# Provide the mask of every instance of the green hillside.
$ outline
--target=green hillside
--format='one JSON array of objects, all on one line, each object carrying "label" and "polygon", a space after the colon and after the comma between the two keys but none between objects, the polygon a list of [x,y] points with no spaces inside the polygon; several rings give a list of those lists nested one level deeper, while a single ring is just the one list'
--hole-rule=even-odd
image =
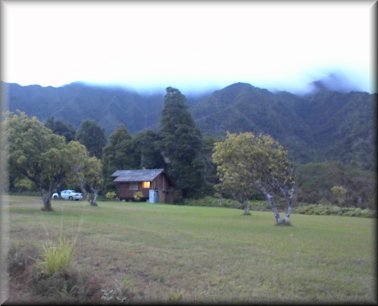
[{"label": "green hillside", "polygon": [[368,169],[374,169],[375,128],[374,123],[376,96],[361,92],[342,93],[324,90],[303,96],[299,96],[284,92],[273,93],[266,90],[254,87],[248,84],[237,83],[216,92],[206,100],[193,106],[192,111],[198,126],[204,133],[212,135],[222,135],[226,131],[234,132],[251,131],[270,134],[288,149],[293,159],[297,162],[315,162],[327,160],[339,160],[345,163]]},{"label": "green hillside", "polygon": [[[249,131],[270,134],[288,149],[291,157],[296,162],[303,163],[330,160],[338,160],[344,163],[371,170],[375,169],[374,161],[375,155],[375,127],[374,123],[376,96],[361,92],[340,93],[323,88],[303,96],[295,95],[288,92],[272,92],[244,83],[236,83],[220,90],[199,95],[188,95],[189,108],[198,127],[204,135],[223,136],[226,131],[234,132]],[[122,122],[132,135],[144,129],[158,129],[160,116],[163,105],[163,92],[147,93],[138,93],[128,89],[90,86],[79,83],[74,83],[61,87],[22,86],[15,84],[8,84],[9,108],[12,112],[19,109],[44,121],[51,117],[73,125],[76,129],[82,120],[91,119],[103,127],[108,136]]]}]

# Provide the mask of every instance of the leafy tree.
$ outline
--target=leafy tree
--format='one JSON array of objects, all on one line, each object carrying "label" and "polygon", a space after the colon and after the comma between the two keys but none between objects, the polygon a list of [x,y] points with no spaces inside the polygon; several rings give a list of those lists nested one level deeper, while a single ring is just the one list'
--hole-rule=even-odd
[{"label": "leafy tree", "polygon": [[209,136],[204,136],[203,139],[202,154],[204,161],[204,171],[205,189],[205,193],[209,195],[213,194],[215,190],[214,191],[214,187],[219,181],[216,172],[216,166],[213,161],[212,159],[212,155],[215,143],[221,139],[215,137]]},{"label": "leafy tree", "polygon": [[13,183],[13,190],[17,191],[15,192],[26,191],[37,191],[37,189],[34,183],[29,179],[25,177],[23,177],[19,176],[21,177],[16,177],[16,178]]},{"label": "leafy tree", "polygon": [[70,163],[72,167],[73,174],[66,179],[65,184],[69,186],[78,185],[80,186],[80,189],[83,194],[84,199],[89,200],[89,194],[86,185],[86,178],[85,180],[86,171],[85,164],[86,166],[86,161],[89,157],[88,151],[85,146],[77,141],[72,141],[68,143],[68,145],[73,153],[70,157]]},{"label": "leafy tree", "polygon": [[146,130],[139,133],[134,137],[133,142],[133,149],[136,156],[136,164],[138,168],[154,169],[159,168],[165,168],[165,164],[164,159],[161,153],[160,146],[160,139],[159,134],[151,130]]},{"label": "leafy tree", "polygon": [[[94,156],[90,157],[88,152],[85,146],[76,141],[72,141],[67,145],[72,153],[69,161],[71,165],[72,169],[72,175],[68,179],[68,184],[73,185],[78,183],[83,194],[85,199],[92,205],[96,205],[96,201],[100,187],[103,181],[102,174],[102,165],[101,161]],[[88,193],[88,189],[94,193],[92,198],[89,191]]]},{"label": "leafy tree", "polygon": [[135,154],[133,148],[133,143],[132,138],[126,129],[124,125],[121,125],[110,135],[108,143],[105,147],[103,153],[103,173],[105,181],[106,189],[110,188],[112,182],[110,177],[113,172],[120,169],[132,169],[136,167],[136,159]]},{"label": "leafy tree", "polygon": [[106,143],[105,132],[104,134],[104,129],[99,126],[95,121],[91,120],[85,120],[81,122],[81,123],[79,128],[76,133],[76,140],[85,145],[88,151],[91,156],[95,156],[100,159],[102,156],[103,149]]},{"label": "leafy tree", "polygon": [[87,183],[88,185],[93,194],[93,198],[90,199],[90,204],[93,206],[97,206],[97,202],[96,202],[98,195],[99,192],[103,183],[102,170],[102,164],[101,160],[100,160],[93,156],[93,157],[90,158],[86,160],[86,166],[85,164]]},{"label": "leafy tree", "polygon": [[[294,189],[294,180],[292,176],[292,167],[287,157],[287,151],[268,135],[262,135],[256,136],[250,132],[245,133],[235,134],[228,133],[224,141],[216,143],[214,148],[213,159],[217,167],[217,171],[220,181],[218,188],[222,191],[230,193],[234,199],[238,200],[244,206],[244,214],[249,214],[249,205],[248,201],[255,193],[260,192],[264,194],[267,200],[271,205],[275,217],[276,223],[288,223],[291,211],[291,205]],[[275,195],[280,194],[288,201],[288,209],[285,218],[281,221],[275,202]]]},{"label": "leafy tree", "polygon": [[174,181],[177,189],[181,192],[184,197],[193,196],[199,192],[203,185],[204,180],[203,175],[203,170],[204,166],[201,154],[202,138],[200,131],[196,127],[193,119],[187,107],[185,96],[181,94],[179,90],[168,86],[164,100],[164,107],[161,114],[160,128],[161,144],[162,152],[165,158],[167,165],[167,170],[168,174]]},{"label": "leafy tree", "polygon": [[335,196],[332,192],[332,187],[337,186],[341,186],[347,190],[343,200],[337,205],[346,206],[353,206],[363,208],[375,209],[376,205],[376,189],[375,182],[376,172],[361,169],[350,165],[346,165],[337,161],[329,161],[318,163],[310,163],[302,165],[296,165],[296,193],[297,201],[314,204],[322,202],[334,202]]},{"label": "leafy tree", "polygon": [[45,126],[52,130],[55,134],[60,135],[65,137],[67,142],[68,142],[75,139],[75,134],[76,132],[73,126],[65,123],[59,120],[55,120],[54,117],[49,117],[51,118],[48,118],[45,124]]},{"label": "leafy tree", "polygon": [[35,184],[40,192],[43,199],[43,210],[48,211],[53,210],[51,204],[51,196],[54,190],[73,172],[69,161],[72,156],[72,152],[65,142],[64,137],[55,134],[34,117],[30,118],[24,113],[20,112],[16,114],[8,114],[6,121],[6,130],[8,134],[9,148],[9,171],[12,176],[19,177],[26,177]]},{"label": "leafy tree", "polygon": [[346,190],[343,186],[333,186],[331,189],[332,194],[336,197],[338,204],[342,204],[345,200],[347,192],[347,188]]}]

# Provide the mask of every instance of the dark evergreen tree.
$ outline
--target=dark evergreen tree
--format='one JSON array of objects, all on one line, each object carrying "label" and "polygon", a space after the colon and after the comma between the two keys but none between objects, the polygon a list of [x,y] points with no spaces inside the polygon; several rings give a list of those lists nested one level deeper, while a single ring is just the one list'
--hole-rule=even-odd
[{"label": "dark evergreen tree", "polygon": [[204,164],[201,154],[202,142],[202,137],[200,132],[196,127],[193,119],[188,109],[185,96],[178,90],[169,86],[166,90],[164,102],[164,107],[161,114],[160,129],[162,152],[167,163],[167,172],[174,182],[178,190],[181,191],[183,197],[189,197],[197,195],[202,191],[204,180],[203,174]]},{"label": "dark evergreen tree", "polygon": [[65,137],[66,141],[67,142],[68,142],[75,139],[75,134],[76,132],[73,126],[69,124],[64,123],[63,121],[57,120],[53,117],[49,117],[44,125],[48,128],[52,130],[54,134],[60,135]]},{"label": "dark evergreen tree", "polygon": [[107,190],[112,187],[112,180],[111,175],[114,171],[118,170],[127,169],[132,169],[137,168],[137,158],[135,153],[133,149],[133,145],[132,138],[128,132],[124,125],[119,125],[117,129],[110,135],[108,143],[105,147],[103,151],[103,173]]},{"label": "dark evergreen tree", "polygon": [[212,158],[215,143],[221,140],[221,138],[217,138],[212,136],[203,136],[202,154],[204,162],[204,178],[205,184],[204,193],[210,195],[214,194],[215,190],[214,191],[214,186],[219,183],[219,180],[216,173],[216,166],[213,161]]},{"label": "dark evergreen tree", "polygon": [[151,130],[146,130],[139,133],[134,137],[133,142],[133,146],[134,152],[136,156],[136,161],[139,168],[154,169],[161,168],[165,168],[165,164],[163,156],[161,152],[160,145],[160,138],[159,134]]},{"label": "dark evergreen tree", "polygon": [[76,140],[85,145],[88,151],[91,156],[96,156],[97,158],[101,158],[103,149],[106,143],[105,132],[104,134],[104,129],[99,126],[95,121],[91,120],[85,120],[81,122],[81,123],[79,128],[76,133]]}]

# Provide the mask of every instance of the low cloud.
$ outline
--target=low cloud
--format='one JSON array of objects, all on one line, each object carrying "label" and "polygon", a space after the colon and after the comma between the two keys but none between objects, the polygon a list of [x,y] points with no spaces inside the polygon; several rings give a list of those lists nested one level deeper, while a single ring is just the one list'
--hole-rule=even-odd
[{"label": "low cloud", "polygon": [[310,93],[327,90],[331,91],[344,92],[359,91],[363,90],[357,85],[349,80],[343,73],[339,72],[331,72],[324,77],[318,80],[311,82],[307,87],[307,91]]}]

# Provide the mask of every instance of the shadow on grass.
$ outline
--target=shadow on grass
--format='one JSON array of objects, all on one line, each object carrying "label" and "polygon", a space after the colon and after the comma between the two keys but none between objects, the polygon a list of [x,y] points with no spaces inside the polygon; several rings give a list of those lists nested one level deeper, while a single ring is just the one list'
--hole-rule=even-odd
[{"label": "shadow on grass", "polygon": [[289,221],[279,221],[279,222],[274,225],[277,226],[284,226],[282,227],[289,226],[293,226],[291,222]]}]

